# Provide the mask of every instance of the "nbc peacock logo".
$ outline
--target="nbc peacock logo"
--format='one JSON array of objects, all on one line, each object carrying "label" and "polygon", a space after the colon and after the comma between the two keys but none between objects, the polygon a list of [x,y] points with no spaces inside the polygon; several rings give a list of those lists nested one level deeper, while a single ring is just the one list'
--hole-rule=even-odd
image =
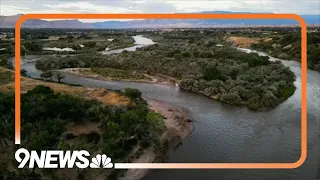
[{"label": "nbc peacock logo", "polygon": [[113,163],[111,163],[111,158],[106,156],[104,153],[103,155],[97,154],[96,156],[91,159],[90,168],[101,168],[99,167],[106,168],[113,168]]}]

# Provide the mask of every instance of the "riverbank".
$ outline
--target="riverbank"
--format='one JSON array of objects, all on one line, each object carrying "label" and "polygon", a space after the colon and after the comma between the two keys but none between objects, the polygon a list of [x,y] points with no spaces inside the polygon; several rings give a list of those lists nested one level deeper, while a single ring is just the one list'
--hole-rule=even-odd
[{"label": "riverbank", "polygon": [[[146,74],[143,74],[151,79],[152,80],[140,79],[135,79],[137,80],[129,79],[114,79],[110,77],[105,77],[99,74],[92,72],[91,68],[64,68],[66,69],[54,70],[64,73],[76,75],[82,77],[89,78],[106,81],[118,81],[129,82],[148,83],[159,84],[163,85],[172,86],[177,86],[178,84],[176,79],[175,78],[163,75],[154,76]],[[221,101],[218,96],[207,96],[215,100]],[[206,96],[206,95],[203,93],[194,91],[190,91],[191,92],[192,92]],[[183,87],[179,87],[187,91],[189,91]],[[152,100],[152,104],[156,104],[153,102]]]},{"label": "riverbank", "polygon": [[[82,77],[100,80],[104,81],[108,81],[131,82],[144,83],[159,84],[169,86],[178,86],[182,89],[187,91],[196,93],[210,98],[216,100],[232,105],[239,106],[245,106],[254,111],[259,111],[263,112],[268,111],[272,109],[277,105],[284,101],[292,95],[295,91],[295,87],[292,88],[286,97],[278,100],[279,102],[275,105],[271,107],[261,107],[255,104],[250,104],[249,102],[236,100],[238,99],[230,94],[226,95],[221,94],[215,95],[209,95],[202,91],[196,90],[189,87],[188,82],[183,80],[179,82],[173,77],[168,76],[164,75],[157,75],[155,76],[147,74],[143,74],[144,76],[149,78],[151,80],[145,79],[147,78],[141,79],[130,79],[124,78],[126,79],[120,78],[122,79],[110,77],[96,73],[90,68],[67,68],[53,71],[58,71],[62,73],[70,74]],[[114,69],[107,68],[102,71],[119,71],[126,72],[126,71]],[[125,77],[131,77],[126,75]],[[137,74],[139,73],[133,71]],[[247,53],[249,52],[243,51]]]},{"label": "riverbank", "polygon": [[144,73],[142,74],[146,77],[144,78],[136,79],[120,78],[116,78],[107,76],[103,76],[94,72],[93,72],[91,68],[67,68],[65,69],[55,70],[61,72],[75,75],[87,78],[98,79],[96,80],[112,81],[116,81],[133,82],[148,83],[163,84],[161,85],[175,86],[175,81],[172,79],[159,76],[157,76],[149,75]]},{"label": "riverbank", "polygon": [[[151,148],[145,149],[142,155],[136,159],[131,162],[133,163],[144,163],[163,162],[166,154],[167,150],[175,147],[181,143],[182,139],[189,135],[193,130],[192,122],[188,115],[187,110],[182,108],[178,107],[156,100],[146,99],[149,105],[150,109],[163,115],[165,119],[164,119],[166,130],[163,134],[161,138],[162,150],[156,152]],[[141,179],[148,173],[148,169],[129,169],[124,175],[120,180],[137,180]]]},{"label": "riverbank", "polygon": [[[129,79],[114,79],[110,77],[105,77],[99,74],[92,72],[91,68],[68,68],[64,69],[56,70],[57,71],[69,74],[71,74],[87,78],[89,78],[106,81],[115,81],[132,82],[147,83],[162,84],[160,85],[174,86],[178,85],[177,81],[175,78],[163,75],[153,76],[147,74],[143,74],[146,76],[152,79],[152,80],[141,79],[137,80]],[[184,87],[180,87],[181,89],[199,94],[214,99],[212,100],[217,100],[225,103],[232,104],[221,100],[218,95],[212,96],[208,96],[201,92],[193,91],[191,91]],[[264,111],[261,108],[260,111]]]}]

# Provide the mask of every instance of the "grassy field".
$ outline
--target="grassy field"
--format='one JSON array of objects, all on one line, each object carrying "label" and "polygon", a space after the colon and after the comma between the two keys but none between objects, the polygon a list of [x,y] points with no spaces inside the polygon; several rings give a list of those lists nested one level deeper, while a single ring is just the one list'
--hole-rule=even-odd
[{"label": "grassy field", "polygon": [[92,72],[100,75],[104,77],[110,78],[114,80],[152,80],[152,79],[144,75],[144,74],[133,71],[127,71],[114,69],[108,68],[92,68],[91,70]]}]

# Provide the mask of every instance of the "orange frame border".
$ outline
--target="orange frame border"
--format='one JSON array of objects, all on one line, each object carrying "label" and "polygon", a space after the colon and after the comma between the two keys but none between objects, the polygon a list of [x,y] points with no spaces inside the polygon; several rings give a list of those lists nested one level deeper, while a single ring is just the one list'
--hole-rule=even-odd
[{"label": "orange frame border", "polygon": [[303,164],[307,156],[307,102],[306,104],[307,96],[307,88],[306,84],[307,80],[307,26],[304,20],[299,15],[293,14],[27,14],[20,17],[16,22],[15,35],[15,88],[15,144],[20,144],[20,105],[21,91],[20,80],[21,76],[20,71],[20,40],[21,36],[20,31],[23,22],[28,19],[104,19],[292,19],[298,21],[301,27],[301,70],[302,90],[301,97],[302,95],[301,108],[301,156],[296,162],[290,163],[115,163],[115,169],[127,169],[136,168],[140,169],[144,168],[149,169],[290,169],[297,168]]}]

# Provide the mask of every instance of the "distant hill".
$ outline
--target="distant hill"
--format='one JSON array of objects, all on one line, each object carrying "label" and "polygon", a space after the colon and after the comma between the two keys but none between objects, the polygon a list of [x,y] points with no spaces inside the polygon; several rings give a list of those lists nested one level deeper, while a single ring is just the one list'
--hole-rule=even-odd
[{"label": "distant hill", "polygon": [[[78,20],[60,20],[50,21],[34,19],[33,20],[29,20],[24,23],[22,27],[31,28],[98,28],[102,29],[135,28],[159,28],[182,27],[206,27],[229,26],[247,26],[270,25],[295,25],[299,24],[294,20],[282,19],[278,20],[270,19],[254,19],[250,20],[246,19],[187,19],[178,19],[174,20],[160,19],[135,20],[127,21],[110,21],[90,23],[84,23]],[[16,15],[14,16],[0,16],[0,27],[9,28],[14,28],[16,20],[22,15]],[[320,25],[320,15],[301,15],[308,25]],[[241,14],[251,12],[241,12],[219,11],[205,11],[200,13],[209,14],[232,14],[236,13]]]},{"label": "distant hill", "polygon": [[[158,27],[203,27],[226,26],[244,26],[267,25],[296,25],[299,23],[295,20],[283,19],[276,20],[272,19],[254,19],[250,20],[246,19],[236,19],[238,20],[232,19],[179,19],[175,20],[157,19],[149,19],[147,20],[123,21],[113,21],[97,22],[93,24],[95,28],[123,28]],[[313,25],[320,24],[320,15],[301,15],[308,25]],[[219,11],[204,11],[203,14],[247,14],[251,12],[241,12]],[[184,13],[179,13],[182,14]]]},{"label": "distant hill", "polygon": [[[59,20],[49,21],[38,19],[30,19],[32,20],[28,20],[23,23],[23,27],[28,28],[94,28],[93,24],[88,23],[84,23],[78,20]],[[5,28],[14,28],[16,22],[21,15],[15,15],[13,16],[0,16],[0,27]]]}]

